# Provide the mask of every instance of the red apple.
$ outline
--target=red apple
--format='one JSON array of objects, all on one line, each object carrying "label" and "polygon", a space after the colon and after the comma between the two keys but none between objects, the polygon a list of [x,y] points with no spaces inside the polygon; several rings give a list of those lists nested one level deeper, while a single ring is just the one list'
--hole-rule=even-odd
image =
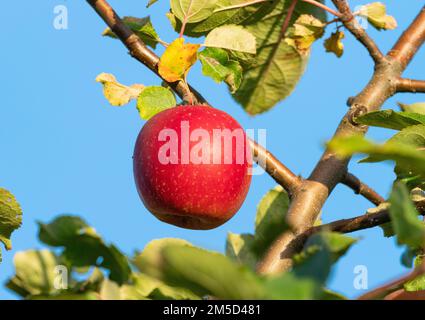
[{"label": "red apple", "polygon": [[133,160],[135,180],[139,194],[146,208],[160,220],[181,227],[191,229],[211,229],[221,225],[231,218],[240,208],[246,197],[251,180],[250,170],[252,163],[251,151],[244,131],[237,121],[224,112],[207,106],[178,106],[158,113],[146,123],[139,134],[135,148]]}]

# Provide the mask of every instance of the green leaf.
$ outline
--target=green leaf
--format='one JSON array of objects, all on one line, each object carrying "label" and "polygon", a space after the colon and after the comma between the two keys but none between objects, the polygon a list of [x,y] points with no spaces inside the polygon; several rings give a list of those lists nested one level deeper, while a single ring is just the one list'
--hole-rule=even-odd
[{"label": "green leaf", "polygon": [[353,244],[358,240],[342,234],[334,232],[322,232],[312,235],[307,241],[302,252],[294,257],[294,262],[295,264],[294,271],[297,276],[303,278],[312,278],[320,283],[324,283],[328,277],[332,266],[338,259],[344,255]]},{"label": "green leaf", "polygon": [[[425,275],[423,274],[414,279],[409,281],[404,284],[404,288],[405,290],[410,292],[419,291],[425,290]],[[424,256],[417,256],[415,260],[414,265],[416,268],[420,266],[423,262]]]},{"label": "green leaf", "polygon": [[322,290],[320,284],[312,278],[301,278],[293,273],[285,273],[281,276],[266,278],[264,286],[264,290],[266,293],[265,299],[290,300],[309,300],[321,298],[322,294]]},{"label": "green leaf", "polygon": [[256,40],[254,36],[248,31],[241,26],[233,25],[226,25],[214,29],[206,36],[204,44],[205,46],[225,49],[242,52],[253,54],[257,53],[256,52]]},{"label": "green leaf", "polygon": [[359,15],[367,18],[368,22],[372,24],[377,30],[391,30],[397,28],[397,22],[394,17],[390,16],[386,14],[386,8],[385,4],[379,2],[375,2],[362,6],[359,11]]},{"label": "green leaf", "polygon": [[[158,42],[162,41],[161,40],[158,35],[152,24],[149,16],[143,18],[129,17],[123,17],[124,24],[128,26],[142,41],[151,47],[155,49]],[[115,34],[110,28],[106,28],[102,35],[107,36],[114,38],[118,38]]]},{"label": "green leaf", "polygon": [[412,248],[420,248],[425,242],[425,224],[418,219],[418,213],[410,198],[409,191],[403,183],[397,182],[394,185],[390,198],[391,207],[390,208],[390,214],[393,227],[397,237],[398,244],[405,244]]},{"label": "green leaf", "polygon": [[123,300],[140,300],[144,299],[165,300],[198,300],[201,298],[187,289],[169,286],[158,280],[147,275],[140,273],[134,273],[132,279],[131,284],[123,285],[121,288],[121,296]]},{"label": "green leaf", "polygon": [[347,137],[339,137],[332,140],[328,143],[329,148],[338,154],[339,156],[344,157],[350,156],[356,153],[370,154],[369,162],[372,161],[376,162],[378,161],[391,160],[396,161],[397,165],[408,170],[414,170],[413,173],[425,175],[425,154],[422,152],[411,146],[403,144],[393,141],[389,141],[384,144],[376,144],[360,136],[351,136]]},{"label": "green leaf", "polygon": [[[405,128],[396,134],[385,143],[390,144],[401,145],[406,147],[410,147],[415,150],[417,150],[423,154],[423,148],[425,148],[425,125],[414,125]],[[398,161],[395,170],[398,177],[415,176],[413,175],[421,174],[419,170],[413,162],[411,164]],[[371,155],[367,158],[362,160],[362,162],[373,162],[382,161],[382,158]]]},{"label": "green leaf", "polygon": [[136,99],[144,88],[144,86],[140,84],[134,84],[130,86],[126,86],[118,82],[113,74],[102,73],[96,77],[96,81],[101,83],[103,86],[103,92],[105,97],[109,102],[112,106],[121,106],[129,103],[132,99]]},{"label": "green leaf", "polygon": [[[287,43],[281,36],[281,27],[286,16],[287,6],[291,1],[278,0],[269,4],[266,12],[262,11],[258,13],[243,23],[246,29],[252,33],[256,38],[257,46],[256,64],[245,71],[243,80],[241,86],[234,96],[237,102],[241,104],[246,111],[250,114],[258,114],[267,111],[290,94],[294,89],[301,77],[305,69],[309,55],[309,50],[302,53]],[[302,14],[310,14],[323,21],[325,20],[323,11],[315,7],[305,3],[300,2],[297,6],[296,11],[293,17],[293,22]]]},{"label": "green leaf", "polygon": [[323,300],[348,300],[348,298],[341,294],[330,290],[328,289],[324,289],[323,292],[323,294],[321,298]]},{"label": "green leaf", "polygon": [[137,108],[142,119],[147,120],[162,111],[170,108],[176,106],[176,100],[173,93],[167,88],[159,86],[149,86],[144,89],[139,96],[137,102]]},{"label": "green leaf", "polygon": [[289,206],[289,197],[285,190],[282,187],[278,186],[271,190],[263,197],[258,205],[255,223],[255,242],[253,245],[253,250],[260,256],[268,246],[269,247],[279,234],[289,227],[285,224],[285,216]]},{"label": "green leaf", "polygon": [[425,116],[417,113],[403,112],[396,112],[392,110],[384,110],[378,111],[371,112],[357,118],[356,117],[356,122],[366,125],[391,129],[397,130],[401,130],[407,127],[420,124],[425,124]]},{"label": "green leaf", "polygon": [[[6,189],[0,188],[0,242],[2,242],[7,250],[10,250],[12,247],[11,236],[12,232],[20,227],[22,222],[22,211],[20,206],[13,194]],[[0,263],[1,261],[1,247],[0,249]]]},{"label": "green leaf", "polygon": [[201,21],[207,19],[213,12],[216,7],[216,1],[212,0],[171,0],[171,9],[173,13],[180,21],[188,23],[193,23]]},{"label": "green leaf", "polygon": [[[195,23],[191,23],[186,26],[184,34],[189,36],[196,37],[204,36],[213,29],[225,24],[240,24],[245,20],[261,9],[266,9],[270,6],[270,2],[266,2],[253,4],[251,0],[217,0],[215,3],[215,7],[212,14],[211,14],[204,20]],[[179,32],[181,28],[181,22],[177,19],[173,13],[168,13],[167,16],[175,30]]]},{"label": "green leaf", "polygon": [[218,83],[224,81],[228,85],[229,89],[232,93],[236,91],[239,87],[241,83],[242,79],[242,68],[238,61],[230,60],[228,54],[225,50],[217,48],[206,48],[200,52],[198,56],[201,62],[202,66],[202,71],[204,75],[211,77],[214,81]]},{"label": "green leaf", "polygon": [[222,299],[259,299],[264,297],[265,293],[260,279],[254,273],[244,266],[234,263],[223,255],[198,248],[186,246],[176,246],[171,245],[163,248],[162,253],[162,263],[160,267],[162,275],[162,279],[168,283],[186,288],[196,293],[200,296],[210,295]]},{"label": "green leaf", "polygon": [[226,256],[239,263],[244,264],[248,266],[254,270],[257,262],[257,257],[253,250],[254,240],[254,236],[250,234],[236,234],[229,232],[227,236],[226,243]]},{"label": "green leaf", "polygon": [[168,284],[185,288],[201,296],[210,295],[219,299],[312,299],[322,297],[324,293],[320,283],[311,278],[302,278],[290,273],[272,277],[260,277],[244,266],[232,261],[221,254],[204,250],[199,248],[178,244],[164,244],[155,260],[159,263],[155,263],[156,269],[149,268],[149,271],[154,273],[155,277]]},{"label": "green leaf", "polygon": [[39,237],[42,242],[54,247],[64,247],[63,258],[74,267],[95,266],[101,267],[110,271],[109,278],[119,284],[124,283],[129,277],[131,272],[127,258],[113,245],[106,245],[102,239],[95,231],[80,218],[75,216],[60,216],[48,224],[39,223]]},{"label": "green leaf", "polygon": [[408,104],[398,103],[399,106],[403,111],[412,113],[416,113],[420,114],[425,115],[425,104],[424,102],[420,102],[418,103]]},{"label": "green leaf", "polygon": [[419,148],[425,147],[425,125],[421,124],[417,125],[413,125],[403,129],[387,141],[390,143],[397,143]]},{"label": "green leaf", "polygon": [[48,250],[27,250],[29,251],[19,252],[14,256],[15,276],[10,279],[6,285],[10,289],[24,297],[28,295],[53,294],[58,291],[54,287],[54,281],[57,276],[56,267],[61,264],[61,263],[54,253]]},{"label": "green leaf", "polygon": [[226,245],[226,254],[233,259],[239,262],[242,262],[254,269],[255,265],[257,261],[280,233],[289,228],[285,222],[285,216],[289,206],[289,199],[288,194],[284,191],[282,187],[278,186],[271,190],[263,197],[258,205],[255,223],[255,235],[247,234],[235,234],[229,233]]},{"label": "green leaf", "polygon": [[27,298],[30,300],[100,300],[99,294],[95,292],[74,293],[70,292],[71,293],[65,293],[49,295],[41,295],[31,296]]},{"label": "green leaf", "polygon": [[159,271],[161,264],[161,252],[164,247],[172,245],[187,246],[192,246],[192,244],[183,239],[171,238],[165,238],[153,240],[147,244],[141,253],[137,253],[133,261],[134,265],[142,272],[152,276],[156,278],[160,278],[161,272]]},{"label": "green leaf", "polygon": [[102,301],[103,300],[122,300],[121,295],[120,287],[116,282],[108,280],[109,279],[104,279],[101,285],[99,294]]}]

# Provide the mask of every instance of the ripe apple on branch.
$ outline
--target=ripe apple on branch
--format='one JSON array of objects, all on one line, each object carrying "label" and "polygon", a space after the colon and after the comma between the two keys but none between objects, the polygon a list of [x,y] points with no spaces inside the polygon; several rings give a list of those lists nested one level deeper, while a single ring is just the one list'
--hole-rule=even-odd
[{"label": "ripe apple on branch", "polygon": [[226,222],[239,210],[248,192],[251,179],[250,171],[252,159],[250,148],[244,131],[236,121],[226,113],[208,106],[179,106],[161,112],[154,116],[143,126],[136,143],[133,159],[135,180],[140,196],[148,210],[160,220],[182,227],[192,229],[209,229],[214,228]]}]

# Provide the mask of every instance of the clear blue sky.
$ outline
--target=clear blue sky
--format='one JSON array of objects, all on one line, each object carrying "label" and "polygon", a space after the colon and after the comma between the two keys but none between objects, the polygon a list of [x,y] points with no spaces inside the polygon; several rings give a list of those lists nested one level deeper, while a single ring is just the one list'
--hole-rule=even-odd
[{"label": "clear blue sky", "polygon": [[[120,108],[111,107],[103,97],[100,85],[93,80],[101,72],[113,73],[123,83],[161,84],[159,79],[130,57],[120,42],[100,37],[105,25],[84,1],[45,0],[45,1],[4,2],[0,14],[3,27],[0,55],[1,84],[0,131],[1,150],[0,163],[0,186],[10,189],[21,203],[24,214],[23,227],[13,234],[13,251],[3,253],[3,261],[0,265],[0,298],[16,298],[2,286],[5,280],[13,274],[12,258],[17,251],[44,247],[37,240],[37,221],[48,221],[60,213],[80,214],[108,241],[115,243],[129,255],[154,238],[181,237],[206,248],[223,251],[227,231],[251,233],[257,204],[263,195],[276,184],[268,175],[254,177],[247,200],[237,215],[222,227],[209,231],[197,231],[185,230],[161,223],[148,213],[139,199],[134,185],[132,171],[132,155],[135,139],[143,124],[133,104]],[[354,95],[366,84],[372,73],[371,60],[366,52],[349,34],[344,41],[346,52],[341,59],[324,52],[321,40],[315,44],[309,66],[299,85],[291,96],[264,115],[250,117],[232,100],[224,85],[216,85],[211,79],[201,77],[199,65],[191,71],[189,79],[215,106],[231,114],[246,128],[267,128],[267,148],[297,173],[307,176],[323,151],[323,143],[330,137],[347,108],[346,101],[348,97]],[[352,297],[363,293],[353,288],[353,270],[356,265],[364,265],[368,268],[370,288],[404,272],[398,260],[403,249],[395,247],[395,239],[383,239],[380,228],[354,234],[362,238],[336,266],[329,286]],[[110,0],[120,15],[151,16],[162,38],[169,42],[176,36],[165,17],[169,2],[161,0],[149,10],[145,10],[145,1]],[[380,32],[368,30],[384,51],[388,50],[407,24],[412,20],[423,4],[423,0],[388,0],[388,12],[396,16],[400,27],[393,31]],[[323,210],[324,221],[350,217],[362,213],[371,205],[344,186],[338,186]],[[391,164],[357,164],[353,162],[349,168],[384,195],[388,194],[393,176]],[[69,10],[69,30],[57,30],[53,28],[54,6],[65,4]],[[405,74],[414,78],[425,78],[424,49]],[[421,100],[420,96],[406,94],[390,99],[384,106],[394,108],[397,100],[407,103]],[[379,140],[387,138],[391,132],[371,129],[369,135]],[[355,0],[354,5],[369,2]]]}]

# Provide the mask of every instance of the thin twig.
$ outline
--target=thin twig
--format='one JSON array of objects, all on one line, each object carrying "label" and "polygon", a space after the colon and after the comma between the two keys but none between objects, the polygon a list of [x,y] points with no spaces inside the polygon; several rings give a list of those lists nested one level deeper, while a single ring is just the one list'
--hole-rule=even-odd
[{"label": "thin twig", "polygon": [[347,172],[343,178],[341,182],[343,184],[347,186],[353,190],[356,194],[360,194],[377,206],[382,203],[386,200],[381,196],[374,190],[372,188],[365,184],[352,174]]},{"label": "thin twig", "polygon": [[416,80],[404,78],[399,78],[396,84],[396,88],[397,92],[422,93],[425,93],[425,80]]},{"label": "thin twig", "polygon": [[[391,221],[390,213],[388,209],[383,209],[379,211],[374,213],[366,213],[360,216],[355,217],[347,219],[343,219],[339,220],[326,224],[310,228],[304,233],[304,237],[307,237],[315,233],[325,230],[343,233],[350,233],[362,230],[376,227],[382,225]],[[416,208],[419,214],[425,216],[425,201],[423,200],[415,203]]]},{"label": "thin twig", "polygon": [[343,15],[339,12],[327,6],[320,2],[313,0],[300,0],[306,3],[308,3],[324,10],[339,18],[343,17],[341,16]]},{"label": "thin twig", "polygon": [[358,296],[358,300],[371,300],[380,299],[384,297],[388,294],[398,289],[402,288],[405,283],[414,279],[424,274],[425,274],[425,263],[422,263],[419,267],[415,268],[412,272],[407,275],[400,278],[385,285],[375,289],[359,297]]},{"label": "thin twig", "polygon": [[283,164],[272,154],[263,147],[253,140],[249,140],[253,155],[259,165],[279,184],[291,195],[292,195],[301,184],[301,178],[297,176],[289,169]]},{"label": "thin twig", "polygon": [[278,42],[284,38],[287,30],[288,30],[290,22],[294,13],[295,9],[296,6],[299,0],[292,0],[292,1],[289,7],[288,8],[287,13],[285,17],[284,21],[282,25],[280,34],[280,38]]}]

